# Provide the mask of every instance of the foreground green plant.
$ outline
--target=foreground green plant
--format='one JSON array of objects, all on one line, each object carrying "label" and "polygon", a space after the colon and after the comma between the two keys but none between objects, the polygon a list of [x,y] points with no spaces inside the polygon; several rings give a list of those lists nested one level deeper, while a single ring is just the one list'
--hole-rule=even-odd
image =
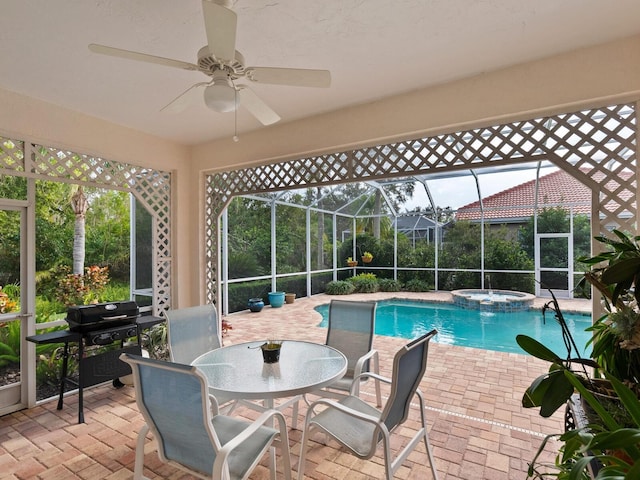
[{"label": "foreground green plant", "polygon": [[[634,392],[608,371],[603,373],[617,394],[623,413],[617,405],[615,413],[601,403],[593,393],[596,389],[595,380],[589,377],[586,367],[592,367],[597,371],[601,368],[593,359],[580,357],[578,349],[568,328],[553,292],[551,301],[544,306],[543,313],[551,308],[560,324],[568,355],[564,359],[531,337],[520,335],[516,336],[517,343],[530,355],[551,363],[548,373],[538,376],[526,390],[521,402],[525,408],[540,407],[540,416],[549,417],[567,402],[580,401],[586,402],[595,414],[588,425],[559,434],[553,434],[546,437],[529,466],[527,478],[570,480],[591,480],[589,469],[593,466],[597,472],[596,480],[637,480],[640,475],[640,401]],[[562,443],[553,465],[539,463],[540,456],[552,438]],[[573,396],[577,392],[581,397]]]},{"label": "foreground green plant", "polygon": [[[635,394],[627,387],[613,376],[607,375],[607,379],[611,382],[624,408],[635,423],[633,428],[625,428],[619,424],[592,394],[579,377],[567,370],[563,370],[562,374],[575,389],[596,412],[602,421],[601,425],[591,425],[566,432],[562,434],[553,434],[546,437],[542,443],[528,469],[528,478],[544,479],[551,478],[562,480],[587,480],[591,479],[588,469],[591,464],[600,467],[595,480],[637,480],[640,476],[640,402]],[[548,443],[552,438],[564,442],[553,465],[537,462]]]},{"label": "foreground green plant", "polygon": [[584,286],[588,281],[601,295],[606,313],[589,329],[593,334],[593,358],[608,372],[629,385],[638,384],[640,380],[640,287],[640,236],[632,236],[614,229],[615,239],[601,236],[594,238],[610,249],[591,258],[583,258],[579,260],[589,266],[590,270],[586,272],[580,285]]}]

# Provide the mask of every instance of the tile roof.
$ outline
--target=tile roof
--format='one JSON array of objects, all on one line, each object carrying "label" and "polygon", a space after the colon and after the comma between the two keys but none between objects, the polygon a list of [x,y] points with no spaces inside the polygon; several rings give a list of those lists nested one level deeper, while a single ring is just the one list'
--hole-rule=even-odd
[{"label": "tile roof", "polygon": [[[552,207],[560,205],[573,206],[573,213],[591,215],[591,190],[568,173],[563,170],[559,170],[539,178],[539,185],[538,204],[542,207]],[[535,179],[489,196],[483,199],[484,215],[485,220],[495,220],[514,221],[533,215],[533,206],[535,202]],[[456,213],[456,220],[481,220],[481,214],[480,201],[476,201],[459,208]],[[631,173],[624,172],[620,175],[626,179]]]}]

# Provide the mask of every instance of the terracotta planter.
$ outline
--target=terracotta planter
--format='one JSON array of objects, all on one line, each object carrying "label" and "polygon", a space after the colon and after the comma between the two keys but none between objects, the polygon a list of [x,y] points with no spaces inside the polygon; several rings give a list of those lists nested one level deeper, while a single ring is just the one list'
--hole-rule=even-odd
[{"label": "terracotta planter", "polygon": [[362,256],[362,262],[365,263],[371,263],[373,259],[372,257],[368,257]]},{"label": "terracotta planter", "polygon": [[296,294],[294,293],[286,293],[285,296],[285,302],[288,304],[293,304],[295,300],[296,296]]},{"label": "terracotta planter", "polygon": [[349,261],[351,262],[347,262],[347,263],[349,267],[355,267],[359,264],[358,263],[357,261]]}]

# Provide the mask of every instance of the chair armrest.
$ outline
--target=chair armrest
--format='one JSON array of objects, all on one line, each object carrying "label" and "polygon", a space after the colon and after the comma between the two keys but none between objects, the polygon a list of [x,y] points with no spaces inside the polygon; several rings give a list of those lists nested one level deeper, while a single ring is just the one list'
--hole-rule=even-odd
[{"label": "chair armrest", "polygon": [[219,414],[219,404],[217,399],[214,395],[208,394],[209,397],[211,405],[211,416],[215,416]]},{"label": "chair armrest", "polygon": [[[380,428],[386,430],[386,426],[380,419],[353,409],[346,406],[333,400],[323,398],[312,403],[309,407],[309,411],[316,415],[315,408],[321,405],[327,406],[333,408],[353,417],[375,425]],[[309,417],[311,422],[314,417]]]},{"label": "chair armrest", "polygon": [[366,361],[373,359],[375,368],[373,373],[378,373],[378,353],[376,349],[372,349],[358,359],[354,368],[354,377],[359,376],[362,372],[363,367]]},{"label": "chair armrest", "polygon": [[215,461],[217,464],[219,460],[222,466],[223,465],[230,452],[244,442],[260,428],[263,426],[273,418],[278,420],[280,434],[283,445],[288,440],[287,429],[284,415],[281,412],[271,409],[264,412],[255,420],[251,422],[247,422],[249,426],[239,434],[224,445],[219,451]]},{"label": "chair armrest", "polygon": [[360,380],[367,378],[371,378],[378,381],[388,384],[392,383],[392,379],[370,372],[362,373],[354,378],[351,385],[350,394],[355,396],[359,396],[359,386]]}]

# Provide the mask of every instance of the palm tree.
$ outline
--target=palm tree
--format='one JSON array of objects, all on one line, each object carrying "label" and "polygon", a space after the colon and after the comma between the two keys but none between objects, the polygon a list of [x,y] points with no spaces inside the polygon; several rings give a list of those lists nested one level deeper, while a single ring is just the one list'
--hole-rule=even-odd
[{"label": "palm tree", "polygon": [[82,275],[84,274],[85,245],[85,215],[88,208],[88,204],[86,196],[84,194],[82,186],[79,186],[77,190],[73,195],[71,199],[71,203],[75,216],[74,232],[73,255],[73,274]]}]

